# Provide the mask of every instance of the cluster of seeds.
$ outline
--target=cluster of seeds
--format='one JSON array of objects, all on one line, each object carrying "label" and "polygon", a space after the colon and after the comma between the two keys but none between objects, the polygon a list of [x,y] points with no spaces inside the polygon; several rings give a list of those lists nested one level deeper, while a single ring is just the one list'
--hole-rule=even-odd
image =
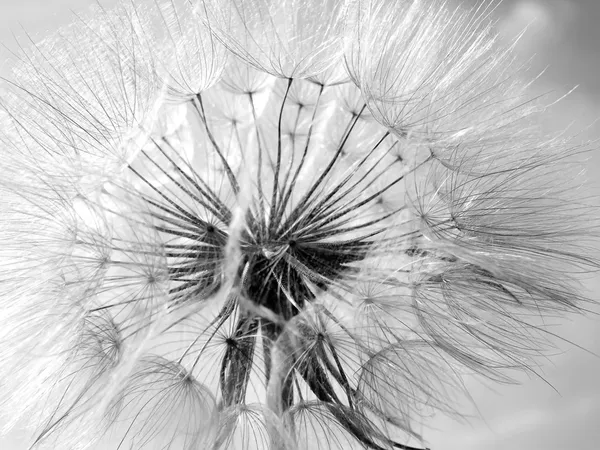
[{"label": "cluster of seeds", "polygon": [[97,6],[93,20],[80,19],[43,42],[22,51],[3,92],[0,143],[7,162],[2,169],[0,276],[2,390],[15,394],[4,403],[15,410],[14,424],[27,415],[39,429],[33,446],[54,448],[183,449],[422,449],[414,424],[433,411],[456,414],[453,402],[464,370],[507,382],[513,369],[529,369],[546,345],[546,331],[536,320],[556,313],[577,312],[582,301],[567,270],[595,267],[586,247],[592,229],[576,219],[587,206],[577,200],[565,177],[578,167],[571,158],[584,148],[561,136],[543,137],[532,124],[544,106],[531,101],[510,47],[500,46],[489,22],[491,3],[468,12],[454,11],[437,1],[200,0],[135,1],[108,11]]}]

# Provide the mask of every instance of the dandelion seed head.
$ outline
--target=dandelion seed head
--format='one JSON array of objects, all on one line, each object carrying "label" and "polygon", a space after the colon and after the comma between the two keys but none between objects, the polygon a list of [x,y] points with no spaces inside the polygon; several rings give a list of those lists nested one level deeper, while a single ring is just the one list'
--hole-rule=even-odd
[{"label": "dandelion seed head", "polygon": [[526,71],[496,39],[490,19],[493,2],[465,12],[438,1],[381,2],[360,0],[344,2],[239,0],[217,1],[135,1],[114,10],[94,9],[95,19],[82,18],[42,43],[23,49],[0,101],[2,108],[0,139],[7,161],[0,184],[1,226],[0,316],[7,329],[0,330],[0,379],[15,397],[2,402],[17,410],[9,425],[28,420],[36,429],[35,448],[285,449],[308,448],[422,449],[419,423],[437,412],[458,416],[454,401],[462,392],[462,374],[470,372],[505,383],[519,370],[532,371],[549,346],[549,334],[536,318],[579,312],[587,299],[579,290],[573,272],[598,267],[588,248],[596,229],[578,218],[590,209],[564,174],[578,173],[577,154],[588,148],[563,135],[542,136],[534,124],[544,105],[527,94]]}]

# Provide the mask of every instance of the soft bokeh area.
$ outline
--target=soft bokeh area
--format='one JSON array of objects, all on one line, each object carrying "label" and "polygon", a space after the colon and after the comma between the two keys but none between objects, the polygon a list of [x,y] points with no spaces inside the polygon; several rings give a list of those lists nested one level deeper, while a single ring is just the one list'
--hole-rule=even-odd
[{"label": "soft bokeh area", "polygon": [[[518,386],[486,385],[475,380],[466,381],[477,409],[469,407],[473,416],[461,424],[449,418],[435,417],[422,432],[432,450],[562,450],[566,449],[593,450],[600,448],[600,339],[600,317],[591,315],[554,326],[551,330],[565,340],[556,340],[560,350],[539,372],[540,377],[523,380],[523,384]],[[495,11],[501,35],[508,41],[528,27],[518,47],[524,59],[534,56],[532,64],[536,72],[544,70],[536,89],[557,99],[578,85],[575,90],[553,107],[544,126],[556,130],[570,125],[573,130],[581,133],[581,139],[600,139],[600,4],[600,0],[504,0]],[[34,41],[72,20],[73,14],[85,10],[92,0],[0,0],[0,41],[7,46],[0,55],[17,48],[14,35],[20,36],[23,44],[30,38]],[[582,196],[600,195],[600,142],[599,149],[589,156],[588,177],[590,181],[590,192],[582,192]],[[0,450],[22,450],[28,447],[23,434],[16,432],[0,442]],[[600,300],[600,276],[591,274],[585,283],[592,296]],[[102,5],[108,7],[118,0],[102,0]],[[0,74],[7,72],[3,59],[0,63]],[[476,4],[476,0],[464,0],[464,4]],[[592,199],[594,203],[600,206],[600,200]],[[600,306],[593,311],[600,315]]]}]

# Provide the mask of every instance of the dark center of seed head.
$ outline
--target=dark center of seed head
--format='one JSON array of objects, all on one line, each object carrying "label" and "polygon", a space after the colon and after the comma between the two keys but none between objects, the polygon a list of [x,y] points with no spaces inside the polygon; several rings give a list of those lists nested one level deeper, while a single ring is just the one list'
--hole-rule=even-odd
[{"label": "dark center of seed head", "polygon": [[240,276],[244,276],[244,295],[252,302],[268,309],[286,322],[297,315],[307,302],[312,302],[315,298],[314,288],[324,291],[348,272],[353,270],[350,264],[364,258],[364,251],[354,243],[343,242],[338,244],[326,243],[319,245],[317,243],[305,244],[294,238],[281,241],[281,245],[287,245],[286,249],[275,257],[256,250],[256,246],[248,247],[244,252],[244,258],[239,272]]},{"label": "dark center of seed head", "polygon": [[245,295],[254,303],[270,310],[282,319],[286,321],[298,314],[298,308],[302,308],[306,301],[311,301],[314,297],[308,286],[307,281],[286,258],[270,258],[261,251],[246,255],[244,264],[248,267],[244,282],[245,288]]}]

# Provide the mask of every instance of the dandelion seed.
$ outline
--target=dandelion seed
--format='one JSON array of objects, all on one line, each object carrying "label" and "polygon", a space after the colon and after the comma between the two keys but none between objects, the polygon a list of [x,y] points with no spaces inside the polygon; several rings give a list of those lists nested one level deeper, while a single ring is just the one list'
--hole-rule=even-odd
[{"label": "dandelion seed", "polygon": [[11,412],[9,427],[22,422],[37,428],[32,448],[281,449],[307,448],[424,449],[417,426],[435,411],[459,415],[452,402],[461,394],[461,376],[466,370],[504,383],[518,370],[534,371],[552,336],[536,319],[558,314],[582,312],[586,299],[577,288],[575,272],[598,268],[588,249],[596,228],[580,219],[592,209],[579,199],[573,174],[579,175],[577,155],[588,148],[563,135],[545,136],[534,126],[545,105],[528,94],[525,68],[498,42],[490,19],[493,2],[468,11],[454,10],[440,1],[199,0],[135,1],[109,11],[96,7],[93,19],[78,18],[58,34],[17,53],[13,75],[4,82],[0,136],[3,149],[0,290],[1,312],[0,349],[3,407]]}]

